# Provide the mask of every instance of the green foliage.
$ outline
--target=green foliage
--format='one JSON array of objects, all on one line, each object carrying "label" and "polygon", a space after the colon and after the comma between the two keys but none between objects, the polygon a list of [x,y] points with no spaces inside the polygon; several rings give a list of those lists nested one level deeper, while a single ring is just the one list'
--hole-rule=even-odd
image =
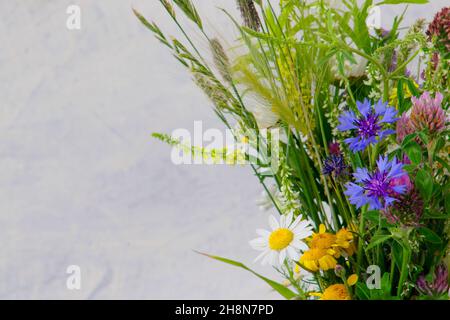
[{"label": "green foliage", "polygon": [[[184,39],[167,37],[159,27],[134,10],[136,16],[192,75],[193,80],[212,102],[213,110],[228,128],[236,122],[241,128],[256,130],[256,140],[265,140],[259,132],[267,127],[275,126],[283,131],[285,137],[281,143],[282,162],[278,171],[272,169],[265,163],[252,163],[252,169],[280,213],[292,212],[312,221],[317,230],[320,224],[325,224],[328,230],[336,232],[343,227],[351,229],[357,243],[357,251],[353,257],[338,259],[349,271],[362,273],[369,265],[380,265],[383,273],[380,289],[370,291],[362,281],[356,283],[355,297],[361,299],[407,299],[417,294],[412,287],[420,273],[429,272],[441,259],[448,247],[448,220],[450,216],[450,197],[449,132],[445,130],[433,136],[425,130],[408,134],[399,145],[391,137],[362,152],[352,153],[343,141],[348,135],[336,130],[343,109],[356,110],[356,102],[366,99],[388,101],[402,114],[411,110],[413,97],[418,97],[426,90],[444,93],[444,110],[449,106],[449,63],[443,54],[438,65],[433,65],[433,52],[420,20],[404,33],[402,29],[403,14],[394,19],[389,33],[369,29],[367,22],[372,5],[425,4],[426,0],[393,1],[342,1],[340,8],[332,8],[324,1],[309,2],[288,0],[280,0],[280,7],[275,9],[269,1],[238,1],[243,21],[239,22],[232,14],[224,11],[239,34],[236,44],[237,51],[230,56],[217,37],[210,36],[191,0],[174,0],[175,7],[169,1],[159,0],[169,16],[179,28]],[[344,191],[356,168],[375,169],[377,156],[386,154],[402,159],[407,156],[411,163],[404,166],[424,207],[417,224],[407,224],[389,219],[383,210],[357,209],[349,203]],[[259,275],[241,263],[220,257],[206,255],[214,259],[249,271],[264,281],[287,299],[303,297],[301,286],[292,280],[292,269],[284,273],[293,286],[293,291],[278,283]],[[349,172],[338,178],[323,175],[324,161],[330,156],[329,143],[339,141]],[[206,150],[184,145],[168,135],[154,134],[153,136],[173,146],[203,157],[221,158],[227,150]],[[204,53],[183,26],[185,22],[193,22],[203,43],[207,43],[211,52]],[[335,274],[329,271],[314,275],[314,283],[320,287],[337,281]],[[421,75],[408,76],[406,70],[415,70],[417,59],[426,79],[421,86],[414,80]],[[268,182],[278,187],[279,197],[273,197],[266,186]],[[269,125],[260,118],[275,118]],[[179,18],[179,11],[188,21]]]},{"label": "green foliage", "polygon": [[176,5],[183,11],[188,18],[198,25],[201,30],[203,28],[202,21],[198,13],[191,0],[173,0]]},{"label": "green foliage", "polygon": [[283,285],[263,276],[257,273],[243,264],[239,262],[221,257],[207,254],[199,252],[196,252],[215,260],[231,265],[248,271],[256,276],[265,282],[277,292],[285,298],[289,300],[295,298],[297,295],[289,289]]},{"label": "green foliage", "polygon": [[390,4],[402,4],[406,3],[413,4],[425,4],[429,2],[428,0],[385,0],[377,4],[379,5]]}]

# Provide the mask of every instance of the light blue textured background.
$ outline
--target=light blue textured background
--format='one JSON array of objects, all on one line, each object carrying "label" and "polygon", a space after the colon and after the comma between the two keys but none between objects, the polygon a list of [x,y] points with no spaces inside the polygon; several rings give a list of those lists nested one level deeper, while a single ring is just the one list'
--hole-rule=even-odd
[{"label": "light blue textured background", "polygon": [[[180,298],[203,299],[278,298],[265,285],[249,274],[195,254],[194,249],[230,257],[254,266],[260,272],[276,277],[270,269],[251,264],[256,253],[248,245],[248,240],[255,237],[255,228],[266,227],[267,214],[260,211],[255,203],[262,190],[248,167],[173,166],[170,160],[170,148],[150,138],[150,132],[170,132],[176,128],[192,129],[194,120],[204,120],[204,127],[222,127],[211,111],[209,102],[190,81],[190,76],[133,16],[132,6],[158,22],[165,31],[174,35],[176,31],[155,0],[58,0],[0,1],[0,298],[56,299]],[[234,32],[228,21],[216,7],[224,7],[236,14],[234,0],[198,0],[199,7],[211,34],[232,40]],[[412,7],[407,15],[406,24],[421,16],[430,19],[448,0],[432,0],[430,5]],[[79,32],[66,30],[66,7],[71,4],[80,5],[82,12],[82,28]],[[82,291],[69,291],[66,287],[66,267],[73,264],[82,268]],[[393,15],[393,7],[384,7],[383,22],[388,25]]]}]

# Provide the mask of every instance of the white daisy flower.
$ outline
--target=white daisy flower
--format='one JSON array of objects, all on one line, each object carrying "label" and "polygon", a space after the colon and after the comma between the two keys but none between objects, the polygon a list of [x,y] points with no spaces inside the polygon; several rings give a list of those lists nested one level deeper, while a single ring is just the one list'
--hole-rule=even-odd
[{"label": "white daisy flower", "polygon": [[249,242],[254,249],[262,252],[255,260],[255,262],[262,259],[261,263],[264,265],[268,263],[274,266],[283,264],[283,263],[287,256],[290,260],[297,261],[300,257],[299,251],[302,250],[304,251],[308,249],[307,245],[302,240],[312,235],[312,227],[308,221],[302,221],[301,216],[297,217],[293,222],[293,214],[291,213],[287,215],[282,215],[279,221],[272,215],[269,218],[269,225],[272,230],[271,232],[266,230],[260,229],[256,231],[260,237]]}]

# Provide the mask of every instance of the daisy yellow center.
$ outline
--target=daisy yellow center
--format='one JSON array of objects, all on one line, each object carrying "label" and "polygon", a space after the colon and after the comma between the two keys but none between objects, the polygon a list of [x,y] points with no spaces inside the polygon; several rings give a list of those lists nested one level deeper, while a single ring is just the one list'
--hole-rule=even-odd
[{"label": "daisy yellow center", "polygon": [[272,232],[269,237],[269,246],[272,250],[276,250],[279,251],[289,246],[289,245],[292,241],[294,237],[294,235],[292,231],[283,227]]}]

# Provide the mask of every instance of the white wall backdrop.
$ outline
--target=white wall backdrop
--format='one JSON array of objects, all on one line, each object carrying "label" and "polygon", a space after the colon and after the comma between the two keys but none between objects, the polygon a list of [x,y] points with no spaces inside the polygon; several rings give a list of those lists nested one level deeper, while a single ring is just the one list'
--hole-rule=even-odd
[{"label": "white wall backdrop", "polygon": [[[170,148],[150,137],[151,132],[170,132],[176,128],[192,129],[194,120],[204,120],[204,127],[223,127],[215,118],[205,97],[190,81],[189,75],[134,17],[131,7],[156,20],[168,34],[177,33],[156,0],[22,0],[14,1],[0,0],[0,298],[45,299],[138,299],[203,299],[278,298],[262,282],[245,272],[195,254],[193,249],[230,257],[252,265],[256,270],[276,278],[272,270],[251,264],[256,253],[247,245],[257,227],[266,227],[267,213],[261,212],[255,203],[262,189],[247,167],[174,166],[170,161]],[[236,14],[234,0],[196,0],[212,34],[231,40],[234,34],[227,19],[216,7],[224,7]],[[430,19],[448,0],[432,0],[430,5],[410,7],[406,24],[421,16]],[[66,289],[66,268],[70,265],[80,265],[82,277],[81,291]],[[72,4],[81,6],[81,30],[71,31],[66,28],[66,8]],[[384,7],[382,22],[388,26],[393,16],[392,7]]]}]

